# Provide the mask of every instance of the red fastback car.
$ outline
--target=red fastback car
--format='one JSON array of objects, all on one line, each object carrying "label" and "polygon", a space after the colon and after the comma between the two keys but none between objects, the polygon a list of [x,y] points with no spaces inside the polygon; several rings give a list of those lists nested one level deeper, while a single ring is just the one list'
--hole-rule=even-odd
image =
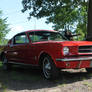
[{"label": "red fastback car", "polygon": [[62,35],[56,31],[50,30],[31,30],[29,31],[23,32],[16,35],[11,39],[9,41],[7,45],[7,47],[6,45],[1,53],[2,60],[3,64],[3,68],[6,69],[10,68],[12,64],[23,64],[27,65],[38,66],[42,69],[44,77],[47,79],[56,78],[59,73],[60,69],[74,69],[87,68],[85,69],[89,72],[92,71],[92,42],[88,41],[69,41]]}]

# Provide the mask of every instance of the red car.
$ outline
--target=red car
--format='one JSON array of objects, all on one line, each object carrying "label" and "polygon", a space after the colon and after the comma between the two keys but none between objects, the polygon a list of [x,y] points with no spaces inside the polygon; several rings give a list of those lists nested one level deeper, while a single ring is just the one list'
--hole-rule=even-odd
[{"label": "red car", "polygon": [[90,72],[92,71],[92,42],[88,41],[69,41],[62,35],[56,31],[50,30],[32,30],[24,32],[23,32],[16,35],[8,42],[7,47],[6,45],[1,53],[2,60],[3,64],[3,68],[6,69],[10,68],[12,64],[19,64],[37,66],[41,68],[43,72],[44,77],[47,79],[49,79],[57,77],[59,73],[60,69],[75,69],[86,68],[87,71]]}]

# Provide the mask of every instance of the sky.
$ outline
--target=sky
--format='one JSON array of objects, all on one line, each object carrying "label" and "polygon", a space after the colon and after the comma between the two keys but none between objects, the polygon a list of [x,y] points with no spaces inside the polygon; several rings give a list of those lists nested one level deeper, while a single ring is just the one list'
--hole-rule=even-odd
[{"label": "sky", "polygon": [[29,22],[27,18],[29,16],[28,13],[28,12],[23,13],[21,12],[22,8],[22,6],[21,1],[23,0],[1,0],[0,3],[0,10],[2,10],[3,14],[3,16],[1,17],[6,18],[7,16],[7,23],[9,24],[9,28],[12,29],[10,31],[6,36],[7,39],[11,39],[15,34],[28,30],[37,29],[42,29],[53,30],[52,25],[54,24],[46,24],[45,21],[47,19],[43,18],[38,20],[39,19],[33,18],[32,18]]}]

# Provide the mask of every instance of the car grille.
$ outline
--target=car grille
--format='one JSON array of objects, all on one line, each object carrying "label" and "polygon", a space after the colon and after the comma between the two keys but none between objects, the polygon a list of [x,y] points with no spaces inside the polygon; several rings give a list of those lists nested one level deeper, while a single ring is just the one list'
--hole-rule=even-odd
[{"label": "car grille", "polygon": [[79,53],[92,53],[92,45],[88,46],[79,46]]}]

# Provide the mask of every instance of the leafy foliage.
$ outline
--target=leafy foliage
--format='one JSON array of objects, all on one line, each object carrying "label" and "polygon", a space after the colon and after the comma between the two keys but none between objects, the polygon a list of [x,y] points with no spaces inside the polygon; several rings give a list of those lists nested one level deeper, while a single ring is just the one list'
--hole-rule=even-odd
[{"label": "leafy foliage", "polygon": [[88,15],[88,21],[87,25],[88,23],[87,28],[87,39],[85,40],[92,41],[92,0],[89,0]]},{"label": "leafy foliage", "polygon": [[87,0],[22,0],[22,3],[23,7],[22,12],[29,11],[29,20],[32,16],[38,18],[38,19],[41,18],[46,17],[47,19],[46,23],[53,23],[54,26],[53,26],[55,30],[64,29],[70,29],[72,30],[75,25],[79,28],[77,28],[75,28],[74,31],[78,31],[78,29],[81,29],[79,30],[84,32],[83,33],[85,32],[86,34],[86,29],[85,29],[82,28],[82,25],[86,27],[84,28],[86,28],[87,18],[88,2]]},{"label": "leafy foliage", "polygon": [[7,39],[5,39],[6,34],[9,32],[8,25],[6,19],[7,21],[7,18],[3,19],[2,16],[2,11],[0,11],[0,45],[3,44],[5,44],[7,41]]}]

